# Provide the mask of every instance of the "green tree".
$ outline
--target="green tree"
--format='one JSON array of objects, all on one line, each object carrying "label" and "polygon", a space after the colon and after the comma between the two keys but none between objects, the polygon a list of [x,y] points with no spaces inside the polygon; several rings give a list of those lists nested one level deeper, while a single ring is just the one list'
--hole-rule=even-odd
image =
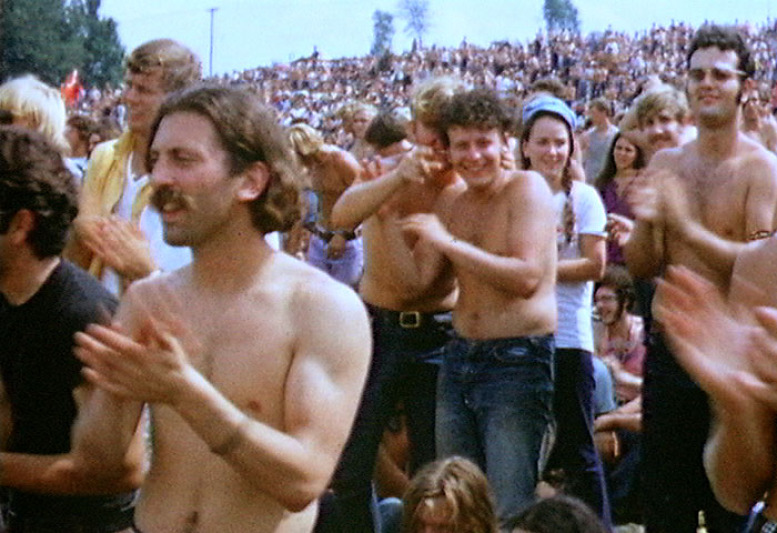
[{"label": "green tree", "polygon": [[567,30],[575,33],[579,33],[580,25],[578,11],[571,0],[544,0],[543,12],[548,31]]},{"label": "green tree", "polygon": [[398,6],[399,16],[406,21],[405,32],[415,38],[419,46],[422,46],[423,38],[430,28],[429,17],[429,0],[400,0]]},{"label": "green tree", "polygon": [[120,81],[121,63],[124,51],[119,41],[115,23],[112,19],[100,19],[98,12],[101,0],[3,0],[0,18],[0,70],[5,78],[26,73],[33,73],[48,83],[57,86],[71,70],[78,69],[87,84],[100,84]]},{"label": "green tree", "polygon": [[369,54],[376,56],[391,52],[392,41],[395,31],[393,23],[393,15],[385,11],[377,10],[373,13],[373,43]]}]

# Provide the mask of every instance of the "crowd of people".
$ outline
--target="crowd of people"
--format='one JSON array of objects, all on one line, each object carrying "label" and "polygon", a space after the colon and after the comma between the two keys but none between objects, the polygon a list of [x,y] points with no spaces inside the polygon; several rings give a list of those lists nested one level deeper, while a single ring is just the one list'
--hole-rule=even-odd
[{"label": "crowd of people", "polygon": [[772,114],[777,28],[672,25],[631,37],[611,31],[593,36],[541,35],[525,45],[415,49],[407,54],[333,60],[310,58],[202,82],[200,60],[185,46],[168,38],[148,41],[128,54],[123,91],[91,89],[69,117],[60,94],[30,74],[0,84],[0,479],[4,527],[13,532],[309,531],[359,533],[607,531],[642,523],[648,532],[768,532],[777,529],[775,459],[777,320],[772,257],[777,253],[777,123]]}]

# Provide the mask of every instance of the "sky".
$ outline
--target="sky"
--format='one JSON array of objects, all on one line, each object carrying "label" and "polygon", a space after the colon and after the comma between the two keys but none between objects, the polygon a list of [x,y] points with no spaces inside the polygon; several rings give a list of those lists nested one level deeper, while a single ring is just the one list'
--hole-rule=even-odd
[{"label": "sky", "polygon": [[[405,22],[397,17],[399,0],[132,0],[102,0],[101,15],[117,20],[120,38],[127,51],[150,39],[168,37],[181,41],[200,55],[205,74],[221,74],[274,63],[285,63],[311,54],[315,46],[323,58],[362,56],[368,53],[373,39],[373,12],[380,10],[394,14],[395,35],[392,48],[396,53],[410,49],[412,38],[404,32]],[[655,23],[667,25],[673,21],[684,21],[696,27],[706,21],[722,23],[749,22],[758,25],[777,17],[777,0],[571,0],[578,9],[583,33],[610,29],[632,33],[648,29]],[[527,42],[544,26],[542,14],[543,0],[429,0],[430,28],[424,40],[425,45],[456,46],[464,39],[481,47],[494,41]],[[211,49],[211,20],[213,45]]]}]

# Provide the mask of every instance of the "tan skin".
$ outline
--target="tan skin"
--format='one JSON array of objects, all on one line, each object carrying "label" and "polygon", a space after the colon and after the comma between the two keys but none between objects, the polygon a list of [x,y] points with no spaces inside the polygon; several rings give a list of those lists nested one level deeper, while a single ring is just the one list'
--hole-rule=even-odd
[{"label": "tan skin", "polygon": [[[317,193],[319,201],[319,225],[325,229],[332,230],[331,217],[332,210],[339,197],[359,176],[361,168],[356,158],[349,153],[332,145],[324,145],[319,151],[303,160],[308,170],[313,190]],[[345,249],[346,239],[341,235],[334,235],[327,246],[327,254],[329,258],[335,259],[341,257]]]},{"label": "tan skin", "polygon": [[[87,169],[79,210],[79,215],[74,224],[78,245],[99,257],[126,280],[131,281],[145,277],[155,270],[156,266],[151,255],[147,239],[132,222],[113,216],[101,216],[101,207],[99,203],[100,192],[91,190],[89,173]],[[144,176],[148,171],[146,164],[146,151],[151,128],[158,109],[167,93],[164,89],[161,70],[153,70],[143,73],[127,73],[125,80],[126,86],[124,97],[128,112],[128,124],[134,140],[132,155],[132,171],[135,176]],[[84,256],[84,251],[76,251],[77,256]]]},{"label": "tan skin", "polygon": [[[681,147],[660,152],[651,160],[649,171],[630,199],[637,222],[625,249],[627,263],[633,275],[648,278],[659,274],[663,265],[684,265],[708,278],[722,290],[727,291],[735,258],[749,236],[758,231],[773,230],[777,200],[777,159],[738,131],[736,96],[741,83],[736,75],[724,82],[715,81],[710,74],[700,81],[689,81],[688,90],[692,109],[696,115],[699,129],[698,139]],[[691,59],[691,68],[709,69],[715,65],[733,69],[737,61],[735,52],[709,48],[697,51]]]},{"label": "tan skin", "polygon": [[777,123],[770,113],[768,100],[761,100],[757,90],[744,93],[741,103],[742,109],[742,123],[741,128],[744,133],[753,140],[761,144],[768,150],[775,152],[777,151]]},{"label": "tan skin", "polygon": [[495,129],[485,130],[474,128],[454,127],[448,130],[450,145],[448,152],[454,170],[464,178],[469,188],[455,200],[447,217],[441,220],[434,214],[417,214],[407,218],[403,224],[406,231],[420,236],[421,244],[430,248],[439,255],[431,260],[420,245],[416,252],[422,277],[451,265],[459,282],[460,292],[454,313],[454,327],[465,338],[482,339],[518,337],[551,333],[556,326],[555,279],[556,252],[555,241],[555,219],[550,192],[542,177],[532,172],[505,170],[501,160],[507,137]]},{"label": "tan skin", "polygon": [[[94,327],[78,337],[78,355],[90,368],[87,374],[90,381],[124,399],[125,411],[137,417],[144,402],[152,405],[155,438],[152,465],[135,515],[139,528],[148,533],[210,531],[300,532],[312,530],[316,514],[316,500],[328,484],[349,431],[365,379],[371,347],[366,312],[354,292],[324,274],[269,247],[252,224],[247,204],[262,193],[271,173],[263,163],[254,163],[238,176],[228,176],[228,159],[208,119],[189,113],[175,113],[164,118],[152,145],[153,184],[177,187],[187,198],[185,205],[162,206],[167,241],[191,245],[194,263],[172,274],[144,280],[130,287],[119,311],[117,324],[111,327]],[[118,447],[113,435],[103,435],[106,450]]]},{"label": "tan skin", "polygon": [[672,268],[660,287],[661,301],[656,308],[657,316],[666,330],[678,360],[709,395],[715,416],[713,427],[705,449],[705,467],[716,496],[723,506],[741,514],[747,514],[752,505],[767,494],[765,515],[772,520],[777,520],[774,509],[777,504],[777,484],[775,459],[777,440],[774,363],[777,352],[777,316],[774,308],[777,304],[773,289],[777,279],[773,268],[766,266],[777,259],[777,249],[772,239],[752,246],[738,258],[727,302],[714,284],[685,267]]},{"label": "tan skin", "polygon": [[413,126],[416,145],[393,169],[381,169],[383,173],[376,176],[364,174],[340,197],[333,210],[332,223],[337,228],[351,228],[363,222],[362,228],[364,239],[365,271],[360,286],[360,293],[366,302],[386,309],[431,312],[452,310],[456,297],[456,286],[450,271],[442,271],[433,279],[421,279],[416,267],[413,251],[416,239],[402,232],[400,220],[414,213],[443,213],[450,209],[453,200],[464,188],[463,183],[451,170],[442,149],[441,139],[429,128],[417,122]]}]

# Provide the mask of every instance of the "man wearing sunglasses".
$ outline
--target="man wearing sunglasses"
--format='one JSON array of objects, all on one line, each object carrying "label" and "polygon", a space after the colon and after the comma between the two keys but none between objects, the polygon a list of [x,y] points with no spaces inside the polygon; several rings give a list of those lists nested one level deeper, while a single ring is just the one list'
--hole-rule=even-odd
[{"label": "man wearing sunglasses", "polygon": [[[722,290],[727,291],[736,254],[746,243],[770,235],[774,228],[775,207],[777,203],[777,158],[739,131],[739,107],[746,81],[754,73],[753,61],[741,35],[728,28],[710,25],[699,30],[690,45],[688,59],[687,97],[698,129],[698,139],[680,147],[660,151],[653,158],[644,184],[635,191],[632,200],[637,223],[626,248],[627,263],[633,275],[648,278],[659,275],[670,265],[682,265],[705,277]],[[711,412],[707,397],[680,367],[664,341],[663,324],[657,324],[651,333],[645,367],[643,414],[644,447],[643,464],[647,532],[694,532],[699,514],[703,510],[709,532],[737,531],[741,526],[742,518],[729,512],[718,504],[705,474],[702,458],[705,442],[710,429]]]}]

